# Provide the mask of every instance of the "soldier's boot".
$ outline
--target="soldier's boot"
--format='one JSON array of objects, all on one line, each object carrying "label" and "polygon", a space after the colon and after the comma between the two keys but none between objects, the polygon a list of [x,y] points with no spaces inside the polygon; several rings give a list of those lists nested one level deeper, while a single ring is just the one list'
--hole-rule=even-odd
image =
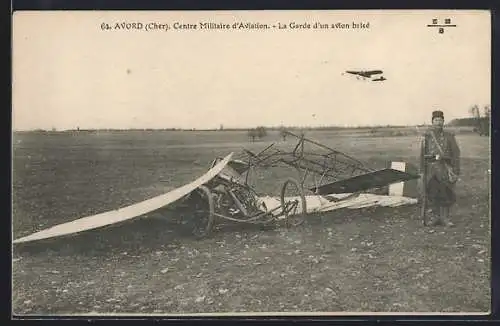
[{"label": "soldier's boot", "polygon": [[443,218],[443,207],[435,207],[433,210],[433,217],[431,225],[434,226],[442,226],[445,224]]},{"label": "soldier's boot", "polygon": [[442,210],[442,219],[444,223],[447,227],[452,227],[455,225],[451,222],[450,217],[450,208],[448,207],[443,207]]}]

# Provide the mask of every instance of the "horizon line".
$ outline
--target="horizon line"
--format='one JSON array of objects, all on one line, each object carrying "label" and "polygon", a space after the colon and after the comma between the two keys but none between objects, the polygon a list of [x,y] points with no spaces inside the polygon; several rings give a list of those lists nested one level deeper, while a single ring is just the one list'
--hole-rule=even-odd
[{"label": "horizon line", "polygon": [[[135,130],[150,131],[196,131],[211,131],[216,130],[220,131],[229,130],[246,130],[246,131],[259,128],[264,128],[269,130],[292,129],[307,129],[311,130],[332,129],[349,129],[372,128],[394,128],[422,126],[432,125],[429,121],[424,123],[410,124],[384,124],[362,125],[313,125],[309,126],[285,125],[268,125],[246,126],[237,127],[231,126],[224,126],[224,124],[220,124],[219,127],[205,127],[201,128],[189,127],[99,127],[79,128],[78,126],[75,128],[59,128],[55,127],[45,128],[40,127],[32,128],[11,128],[11,132],[44,131],[112,131],[110,130],[119,131]],[[454,126],[451,124],[465,120],[476,120],[476,117],[465,117],[463,118],[455,118],[446,123],[445,126]],[[488,117],[480,117],[479,120],[484,119]]]},{"label": "horizon line", "polygon": [[[12,129],[11,132],[70,132],[101,131],[245,131],[254,130],[262,127],[267,130],[271,130],[278,131],[282,129],[289,130],[319,130],[338,129],[342,130],[357,129],[367,129],[390,128],[409,128],[429,126],[432,124],[426,123],[424,124],[400,125],[372,125],[350,126],[273,126],[241,127],[206,128],[178,128],[174,127],[158,128],[137,127],[135,128],[88,128],[66,129],[49,128],[49,129],[42,128],[22,129]],[[467,125],[462,126],[454,126],[457,127],[474,127]],[[448,123],[444,126],[454,127]]]}]

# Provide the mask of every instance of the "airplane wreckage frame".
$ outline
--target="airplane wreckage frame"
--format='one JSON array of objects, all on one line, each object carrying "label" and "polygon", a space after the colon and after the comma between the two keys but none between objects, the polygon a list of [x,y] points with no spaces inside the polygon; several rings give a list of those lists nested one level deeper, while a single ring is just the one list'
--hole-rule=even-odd
[{"label": "airplane wreckage frame", "polygon": [[[192,229],[193,235],[198,238],[209,237],[218,219],[239,223],[256,224],[264,226],[274,225],[282,219],[287,227],[298,226],[304,222],[307,214],[328,211],[341,208],[358,208],[378,205],[394,207],[407,204],[417,204],[417,199],[403,196],[379,195],[369,191],[420,178],[418,174],[392,168],[374,170],[367,167],[360,161],[346,154],[326,146],[302,135],[286,132],[298,141],[292,151],[278,150],[274,143],[257,153],[244,149],[239,158],[233,158],[233,152],[224,158],[216,158],[212,163],[208,172],[193,182],[164,194],[124,208],[81,218],[49,228],[15,240],[14,243],[21,243],[73,234],[121,222],[173,204],[173,209]],[[298,177],[286,177],[281,185],[280,197],[261,196],[252,184],[256,170],[265,170],[282,166],[294,169]]]},{"label": "airplane wreckage frame", "polygon": [[[217,219],[221,219],[240,223],[259,224],[265,226],[274,224],[280,220],[284,220],[286,226],[291,227],[298,226],[304,222],[308,213],[326,211],[348,206],[356,198],[360,198],[364,192],[386,186],[395,183],[418,179],[419,175],[389,168],[378,170],[367,168],[361,161],[301,135],[286,132],[286,134],[297,138],[297,143],[292,152],[287,152],[274,148],[274,143],[257,154],[244,148],[241,159],[232,159],[219,174],[206,184],[201,186],[189,195],[179,208],[191,217],[194,236],[201,238],[209,235]],[[298,178],[287,177],[282,184],[279,198],[259,195],[251,184],[252,175],[255,175],[255,169],[263,169],[280,166],[291,167],[297,171]],[[391,201],[388,197],[365,194],[364,203],[368,206],[386,197],[386,204],[394,206],[416,202],[408,198],[397,198]],[[223,159],[218,157],[212,163],[212,167]],[[360,201],[356,201],[359,207]]]}]

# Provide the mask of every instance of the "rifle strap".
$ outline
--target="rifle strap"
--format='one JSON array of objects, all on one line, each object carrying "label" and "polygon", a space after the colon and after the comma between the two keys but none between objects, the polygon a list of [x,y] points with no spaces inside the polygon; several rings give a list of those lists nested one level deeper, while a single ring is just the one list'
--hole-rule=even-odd
[{"label": "rifle strap", "polygon": [[[441,155],[442,156],[444,157],[445,155],[443,150],[436,138],[433,131],[430,132],[430,133],[432,137],[434,142],[438,148],[439,151]],[[447,162],[445,160],[445,164],[444,164],[448,171],[449,172],[454,174],[453,170],[451,168]]]},{"label": "rifle strap", "polygon": [[445,156],[444,153],[443,149],[442,148],[436,138],[433,131],[430,132],[430,133],[432,137],[434,142],[438,148],[439,152],[440,152],[441,156]]}]

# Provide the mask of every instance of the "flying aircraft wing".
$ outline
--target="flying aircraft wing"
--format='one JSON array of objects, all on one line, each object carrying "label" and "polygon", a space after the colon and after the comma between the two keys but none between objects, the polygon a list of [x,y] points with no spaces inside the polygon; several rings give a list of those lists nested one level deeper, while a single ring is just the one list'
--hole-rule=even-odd
[{"label": "flying aircraft wing", "polygon": [[382,70],[378,70],[362,71],[349,71],[349,70],[345,72],[355,75],[358,75],[366,78],[370,78],[373,75],[382,74],[383,72]]},{"label": "flying aircraft wing", "polygon": [[117,223],[137,217],[171,204],[182,198],[190,193],[200,186],[208,182],[220,173],[228,163],[234,153],[231,153],[219,162],[203,175],[192,182],[162,195],[122,208],[78,219],[67,223],[61,224],[55,226],[12,241],[14,244],[56,237],[98,228]]},{"label": "flying aircraft wing", "polygon": [[369,71],[365,71],[364,73],[368,76],[379,74],[381,74],[384,72],[381,70],[373,70]]},{"label": "flying aircraft wing", "polygon": [[348,70],[345,72],[351,74],[356,75],[360,75],[363,73],[359,71],[350,71]]}]

